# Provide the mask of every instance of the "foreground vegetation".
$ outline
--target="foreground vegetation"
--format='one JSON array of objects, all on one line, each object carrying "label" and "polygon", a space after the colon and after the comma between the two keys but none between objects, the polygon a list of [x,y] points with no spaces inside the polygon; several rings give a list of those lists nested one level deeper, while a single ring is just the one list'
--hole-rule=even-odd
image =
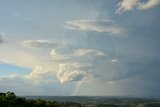
[{"label": "foreground vegetation", "polygon": [[59,102],[52,100],[53,101],[48,100],[36,99],[28,99],[21,97],[17,96],[12,92],[9,92],[5,93],[0,93],[0,107],[160,107],[160,102],[157,100],[140,99],[132,98],[104,98],[102,97],[98,100],[89,100],[89,98],[87,97],[82,97],[78,99],[82,99],[84,101],[76,101],[72,100],[72,102],[66,101],[68,102],[61,101],[57,101]]},{"label": "foreground vegetation", "polygon": [[13,92],[8,92],[6,93],[0,93],[0,107],[59,107],[58,103],[54,101],[50,102],[52,101],[45,101],[40,99],[34,100],[30,99],[28,100],[25,98],[20,97],[16,96]]}]

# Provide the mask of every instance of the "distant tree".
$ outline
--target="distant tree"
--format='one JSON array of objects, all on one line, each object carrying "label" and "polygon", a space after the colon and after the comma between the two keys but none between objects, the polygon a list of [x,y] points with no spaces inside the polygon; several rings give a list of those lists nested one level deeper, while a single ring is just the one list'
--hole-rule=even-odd
[{"label": "distant tree", "polygon": [[60,107],[60,106],[57,102],[53,101],[54,102],[50,101],[47,101],[46,103],[46,107]]},{"label": "distant tree", "polygon": [[7,92],[6,95],[6,97],[14,99],[15,97],[16,99],[16,95],[12,92]]},{"label": "distant tree", "polygon": [[16,96],[13,92],[8,92],[6,93],[1,93],[0,96],[0,107],[61,107],[59,106],[58,106],[57,102],[53,101],[54,102],[49,101],[45,101],[40,99],[36,100],[31,100],[33,99],[26,100],[28,99]]},{"label": "distant tree", "polygon": [[39,99],[37,100],[36,101],[36,105],[39,106],[43,106],[44,107],[46,105],[46,101]]},{"label": "distant tree", "polygon": [[25,98],[17,97],[15,100],[15,101],[17,104],[21,104],[22,105],[26,103],[26,99]]},{"label": "distant tree", "polygon": [[7,94],[3,93],[0,93],[0,96],[5,96]]}]

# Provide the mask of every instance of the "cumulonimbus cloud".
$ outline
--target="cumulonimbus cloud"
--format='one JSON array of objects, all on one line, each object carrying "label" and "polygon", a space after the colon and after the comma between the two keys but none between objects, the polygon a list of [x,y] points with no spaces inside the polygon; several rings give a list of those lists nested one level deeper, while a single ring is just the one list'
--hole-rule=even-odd
[{"label": "cumulonimbus cloud", "polygon": [[124,28],[114,22],[115,21],[109,20],[72,20],[74,21],[69,21],[65,22],[68,24],[64,27],[68,28],[66,29],[75,30],[90,31],[103,32],[108,33],[112,35],[118,36],[119,35],[123,35],[124,33]]},{"label": "cumulonimbus cloud", "polygon": [[128,11],[136,9],[143,10],[145,10],[153,8],[159,5],[160,5],[160,0],[147,0],[146,2],[142,2],[139,0],[122,0],[118,3],[118,7],[117,12],[118,14]]},{"label": "cumulonimbus cloud", "polygon": [[79,49],[74,51],[74,55],[78,57],[81,56],[79,57],[84,56],[97,56],[98,57],[107,55],[103,52],[98,50],[88,49]]},{"label": "cumulonimbus cloud", "polygon": [[37,48],[54,48],[58,46],[56,43],[51,42],[48,40],[28,40],[21,42],[21,43],[23,47]]},{"label": "cumulonimbus cloud", "polygon": [[150,66],[150,62],[144,63],[140,60],[136,61],[132,61],[132,59],[128,60],[124,60],[123,58],[117,58],[111,57],[102,51],[90,49],[79,49],[71,51],[74,52],[67,55],[63,54],[65,53],[60,54],[58,53],[53,49],[51,53],[54,59],[59,60],[59,66],[57,74],[57,77],[61,83],[75,82],[82,81],[91,80],[95,81],[99,80],[104,82],[114,83],[112,82],[117,81],[133,77],[140,74],[140,73],[144,73],[148,71],[147,70],[143,70],[148,66]]},{"label": "cumulonimbus cloud", "polygon": [[85,64],[85,65],[77,63],[65,63],[63,64],[59,64],[59,69],[57,73],[57,77],[60,81],[62,83],[74,81],[79,81],[83,80],[86,76],[88,71],[91,69],[91,65]]}]

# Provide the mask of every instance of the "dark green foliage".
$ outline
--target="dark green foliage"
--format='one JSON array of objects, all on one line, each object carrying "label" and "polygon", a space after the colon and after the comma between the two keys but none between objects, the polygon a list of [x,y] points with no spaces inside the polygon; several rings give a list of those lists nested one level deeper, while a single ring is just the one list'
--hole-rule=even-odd
[{"label": "dark green foliage", "polygon": [[20,97],[16,96],[13,92],[8,92],[6,93],[0,93],[0,107],[59,107],[58,103],[54,101],[55,102],[40,100],[42,99],[34,100],[29,100],[31,99],[27,100],[28,99]]},{"label": "dark green foliage", "polygon": [[[92,101],[88,100],[80,102],[76,101],[74,102],[70,101],[64,102],[60,101],[62,102],[51,101],[39,99],[32,100],[34,99],[28,99],[21,97],[16,96],[13,92],[9,92],[5,93],[0,93],[0,107],[160,107],[160,103],[159,100],[155,100],[139,99],[121,98],[115,99],[117,98],[108,98],[106,101],[105,98],[100,99],[100,101],[94,100]],[[81,99],[85,99],[84,97]]]}]

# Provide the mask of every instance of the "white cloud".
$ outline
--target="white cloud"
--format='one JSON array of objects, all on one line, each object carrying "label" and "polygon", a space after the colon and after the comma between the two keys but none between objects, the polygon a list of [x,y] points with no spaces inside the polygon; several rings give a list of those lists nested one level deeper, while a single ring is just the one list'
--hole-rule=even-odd
[{"label": "white cloud", "polygon": [[118,59],[112,59],[111,62],[113,63],[118,62]]},{"label": "white cloud", "polygon": [[6,86],[4,87],[8,86],[6,87],[13,86],[13,85],[20,86],[24,84],[19,84],[19,83],[24,81],[24,80],[23,76],[22,76],[15,74],[11,74],[7,76],[0,76],[0,86]]},{"label": "white cloud", "polygon": [[[34,65],[42,63],[39,61],[39,59],[40,55],[36,55],[33,53],[28,52],[20,50],[16,50],[13,48],[14,49],[10,48],[10,50],[5,50],[0,53],[1,58],[7,60],[11,61],[12,63],[18,66],[26,67],[29,68],[33,68],[34,66]],[[43,58],[43,56],[40,57]]]},{"label": "white cloud", "polygon": [[100,32],[104,32],[108,33],[112,35],[118,36],[119,35],[123,35],[124,33],[124,28],[114,22],[115,21],[109,20],[76,20],[72,21],[68,21],[65,23],[67,23],[66,27],[67,29],[76,30],[92,31]]},{"label": "white cloud", "polygon": [[23,47],[37,48],[54,48],[58,46],[56,43],[51,42],[48,40],[28,40],[24,41],[21,43]]},{"label": "white cloud", "polygon": [[84,64],[74,63],[66,63],[62,64],[59,64],[59,69],[57,73],[57,76],[61,83],[69,82],[74,81],[79,81],[83,80],[86,76],[88,71],[91,69],[91,65],[86,64],[82,65]]},{"label": "white cloud", "polygon": [[[54,95],[60,95],[61,93],[62,85],[57,81],[55,80],[57,79],[53,78],[49,80],[46,79],[46,78],[42,80],[38,79],[37,80],[35,79],[36,80],[26,78],[26,76],[25,75],[11,74],[7,76],[0,76],[0,87],[1,91],[12,91],[16,93],[16,94],[23,95],[50,95],[52,93]],[[72,90],[68,90],[69,92],[71,91],[72,93]],[[69,94],[70,93],[66,94],[69,95]],[[50,87],[49,89],[47,88]],[[69,88],[71,87],[66,87]]]},{"label": "white cloud", "polygon": [[57,71],[56,65],[57,67],[58,65],[54,63],[47,60],[48,59],[50,59],[50,56],[48,55],[48,51],[42,50],[44,51],[40,50],[36,50],[32,51],[24,49],[25,48],[21,48],[15,47],[15,46],[11,44],[12,45],[5,45],[0,49],[4,50],[0,52],[0,56],[1,62],[5,62],[7,61],[12,62],[9,64],[11,64],[22,67],[33,69],[35,66],[36,65],[40,65],[47,71]]},{"label": "white cloud", "polygon": [[115,82],[113,81],[111,81],[109,82],[106,83],[112,84]]},{"label": "white cloud", "polygon": [[98,57],[107,55],[104,53],[104,52],[96,50],[88,49],[79,49],[74,51],[74,55],[79,57],[80,56],[97,56]]},{"label": "white cloud", "polygon": [[53,49],[50,54],[53,60],[53,61],[60,62],[64,62],[69,60],[70,58],[70,54],[69,56],[67,55],[63,55],[59,53],[57,53],[55,49]]},{"label": "white cloud", "polygon": [[3,80],[5,78],[13,79],[16,78],[23,77],[17,74],[9,74],[11,75],[4,76],[0,76],[0,80]]},{"label": "white cloud", "polygon": [[107,55],[103,52],[98,50],[88,49],[79,49],[75,50],[71,53],[67,54],[62,53],[62,54],[57,52],[55,49],[53,49],[50,54],[52,58],[53,61],[60,62],[65,62],[76,58],[77,57],[85,57],[83,58],[88,57],[99,57]]},{"label": "white cloud", "polygon": [[54,96],[64,95],[68,96],[73,95],[71,94],[75,91],[76,85],[77,83],[64,84],[60,84],[59,81],[53,79],[51,79],[55,81],[38,82],[35,82],[32,80],[25,79],[24,77],[20,76],[16,75],[18,76],[13,77],[9,76],[3,77],[0,76],[0,89],[2,92],[11,91],[17,94],[18,95],[32,95],[30,96],[37,95],[43,95],[41,96],[48,95],[56,95]]},{"label": "white cloud", "polygon": [[118,3],[118,7],[117,12],[118,14],[128,11],[136,9],[143,10],[145,10],[153,8],[159,5],[160,5],[160,0],[147,0],[146,2],[142,2],[139,0],[120,0],[122,1]]},{"label": "white cloud", "polygon": [[31,80],[36,79],[41,79],[47,72],[40,66],[35,66],[35,67],[32,72],[28,75],[26,75],[27,80],[28,79],[33,79]]},{"label": "white cloud", "polygon": [[119,7],[117,11],[118,13],[122,13],[123,12],[132,10],[137,6],[138,0],[120,0],[122,1],[118,3],[118,7]]},{"label": "white cloud", "polygon": [[53,74],[55,73],[47,71],[45,69],[38,65],[39,66],[35,66],[35,67],[32,71],[32,72],[28,74],[20,75],[16,73],[11,74],[6,76],[0,76],[0,81],[6,79],[12,79],[16,80],[14,79],[22,80],[26,82],[31,82],[29,83],[37,84],[37,85],[42,83],[44,84],[48,84],[46,83],[55,81],[55,78],[52,77],[54,77]]},{"label": "white cloud", "polygon": [[38,65],[39,66],[35,66],[35,67],[30,74],[23,75],[25,76],[23,77],[27,80],[31,81],[35,83],[42,83],[46,84],[46,83],[54,81],[53,76],[54,73],[50,71],[45,70],[45,69]]},{"label": "white cloud", "polygon": [[153,8],[156,6],[160,5],[160,0],[149,0],[145,3],[140,3],[139,7],[138,8],[142,10],[145,10]]}]

